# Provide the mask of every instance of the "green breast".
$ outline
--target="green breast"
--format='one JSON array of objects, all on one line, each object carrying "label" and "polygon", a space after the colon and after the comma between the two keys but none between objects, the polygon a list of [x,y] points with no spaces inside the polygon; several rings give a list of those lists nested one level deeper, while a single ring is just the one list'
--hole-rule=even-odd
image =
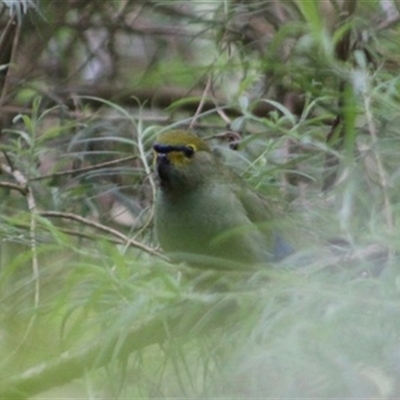
[{"label": "green breast", "polygon": [[227,186],[219,184],[215,186],[180,194],[176,196],[160,191],[157,198],[155,220],[158,239],[163,250],[175,261],[185,261],[196,266],[218,268],[248,268],[253,264],[267,261],[269,257],[266,238],[249,219],[240,203]]}]

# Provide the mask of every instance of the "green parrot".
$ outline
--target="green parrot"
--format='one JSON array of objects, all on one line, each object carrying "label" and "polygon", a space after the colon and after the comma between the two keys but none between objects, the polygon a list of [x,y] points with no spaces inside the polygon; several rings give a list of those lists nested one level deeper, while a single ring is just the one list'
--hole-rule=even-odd
[{"label": "green parrot", "polygon": [[263,198],[250,188],[244,180],[221,161],[205,142],[192,133],[181,130],[174,130],[160,134],[153,147],[156,155],[156,168],[159,180],[159,186],[155,206],[155,227],[158,240],[165,253],[175,262],[185,262],[195,267],[219,269],[247,270],[269,262],[278,261],[292,252],[292,247],[278,234],[273,232],[269,223],[272,219],[272,214]]}]

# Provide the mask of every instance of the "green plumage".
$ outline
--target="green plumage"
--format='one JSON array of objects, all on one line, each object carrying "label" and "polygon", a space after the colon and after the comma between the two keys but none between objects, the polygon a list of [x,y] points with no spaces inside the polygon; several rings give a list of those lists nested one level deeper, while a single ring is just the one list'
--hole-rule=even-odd
[{"label": "green plumage", "polygon": [[157,236],[161,246],[171,259],[178,262],[185,261],[192,265],[205,268],[232,269],[246,269],[254,267],[258,264],[270,261],[274,258],[274,236],[268,226],[271,216],[265,202],[259,195],[249,188],[244,180],[224,165],[210,149],[206,143],[193,134],[183,131],[170,131],[159,136],[154,146],[157,156],[157,169],[160,181],[155,208],[155,223]]}]

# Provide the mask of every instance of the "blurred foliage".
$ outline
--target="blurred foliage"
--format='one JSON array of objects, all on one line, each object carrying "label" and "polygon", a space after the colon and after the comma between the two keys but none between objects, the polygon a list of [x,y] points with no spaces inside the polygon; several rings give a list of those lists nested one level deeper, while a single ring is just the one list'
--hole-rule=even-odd
[{"label": "blurred foliage", "polygon": [[[399,128],[400,2],[396,0],[346,1],[182,1],[4,0],[0,2],[0,124],[1,131],[0,178],[0,398],[290,398],[399,398],[399,237],[397,222],[400,202],[398,152]],[[177,127],[191,129],[208,140],[228,163],[276,205],[277,224],[299,251],[275,268],[247,274],[193,270],[183,265],[170,265],[157,246],[152,224],[156,184],[152,171],[152,143],[157,132]]]}]

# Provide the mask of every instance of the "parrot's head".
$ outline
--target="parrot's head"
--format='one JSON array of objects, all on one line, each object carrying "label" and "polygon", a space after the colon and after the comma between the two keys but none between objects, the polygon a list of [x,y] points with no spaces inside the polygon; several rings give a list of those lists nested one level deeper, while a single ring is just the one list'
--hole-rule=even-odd
[{"label": "parrot's head", "polygon": [[159,135],[154,145],[156,169],[160,180],[161,187],[166,190],[174,190],[185,191],[190,190],[211,180],[218,173],[216,169],[217,165],[217,160],[210,148],[204,141],[195,135],[189,132],[181,130],[172,130]]}]

